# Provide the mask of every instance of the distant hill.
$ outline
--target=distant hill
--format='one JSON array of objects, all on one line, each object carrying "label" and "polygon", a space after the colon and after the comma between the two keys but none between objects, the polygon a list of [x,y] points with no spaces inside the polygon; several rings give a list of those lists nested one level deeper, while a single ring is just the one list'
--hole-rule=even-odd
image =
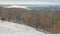
[{"label": "distant hill", "polygon": [[28,9],[33,10],[40,10],[47,9],[52,10],[56,9],[56,10],[60,9],[60,5],[37,5],[39,4],[34,5],[30,4],[31,5],[27,4],[22,4],[18,5],[18,4],[13,5],[9,4],[11,5],[5,4],[0,4],[0,7],[7,8],[24,8],[28,10]]}]

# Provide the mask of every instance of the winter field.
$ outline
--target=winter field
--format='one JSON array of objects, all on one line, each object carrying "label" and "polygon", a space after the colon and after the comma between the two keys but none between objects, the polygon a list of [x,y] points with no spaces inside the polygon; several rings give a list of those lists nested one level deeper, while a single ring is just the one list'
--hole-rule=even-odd
[{"label": "winter field", "polygon": [[[1,6],[0,4],[0,19],[1,19],[0,22],[1,23],[0,26],[1,28],[0,28],[1,36],[5,36],[6,35],[6,36],[10,36],[13,35],[13,36],[16,36],[17,35],[17,36],[44,36],[45,34],[46,36],[50,36],[51,35],[51,36],[54,36],[52,33],[57,34],[60,33],[60,26],[59,25],[60,25],[60,16],[59,15],[60,15],[60,8],[59,8],[60,6],[56,5],[56,6],[53,6],[51,5],[50,7],[49,5],[43,5],[38,7],[38,6],[37,7],[31,6],[29,8],[28,6],[6,5],[4,6],[4,5]],[[46,34],[46,33],[51,33],[51,34]],[[1,20],[3,20],[2,22]],[[59,36],[58,34],[57,36]],[[5,35],[2,34],[5,34]],[[55,8],[57,8],[55,9]],[[18,23],[20,23],[18,24]],[[30,27],[29,27],[30,26]],[[56,36],[56,35],[55,36]]]},{"label": "winter field", "polygon": [[5,21],[1,21],[0,19],[0,36],[59,36],[60,34],[46,34],[42,32],[40,32],[33,28],[22,24],[23,25],[16,23]]},{"label": "winter field", "polygon": [[51,5],[44,5],[38,6],[40,5],[36,5],[32,6],[34,5],[30,6],[31,5],[27,6],[28,5],[24,6],[12,5],[8,5],[0,4],[0,19],[4,21],[12,21],[13,22],[22,24],[30,26],[34,28],[39,31],[47,32],[52,33],[60,33],[60,25],[59,27],[60,23],[60,15],[59,17],[60,13],[60,5],[51,6],[53,5],[49,6]]}]

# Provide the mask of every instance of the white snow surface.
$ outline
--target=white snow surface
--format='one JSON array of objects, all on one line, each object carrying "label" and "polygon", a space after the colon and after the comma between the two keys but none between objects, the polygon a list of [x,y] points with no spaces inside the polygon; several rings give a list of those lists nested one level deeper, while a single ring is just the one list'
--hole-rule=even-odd
[{"label": "white snow surface", "polygon": [[1,21],[0,19],[0,36],[59,36],[60,34],[46,34],[42,32],[39,32],[35,29],[31,27],[21,24],[11,22],[5,21]]},{"label": "white snow surface", "polygon": [[22,6],[13,5],[11,6],[6,7],[8,8],[26,8],[28,6]]},{"label": "white snow surface", "polygon": [[22,9],[32,10],[26,7],[29,7],[27,6],[21,6],[14,5],[10,6],[5,6],[5,8],[24,8]]}]

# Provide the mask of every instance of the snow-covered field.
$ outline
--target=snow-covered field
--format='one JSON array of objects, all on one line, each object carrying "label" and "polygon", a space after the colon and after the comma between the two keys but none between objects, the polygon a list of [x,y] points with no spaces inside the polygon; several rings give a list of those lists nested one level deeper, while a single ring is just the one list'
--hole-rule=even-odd
[{"label": "snow-covered field", "polygon": [[0,19],[0,36],[59,36],[60,34],[46,34],[42,32],[39,32],[35,29],[31,27],[21,24],[11,22],[5,21],[1,21]]}]

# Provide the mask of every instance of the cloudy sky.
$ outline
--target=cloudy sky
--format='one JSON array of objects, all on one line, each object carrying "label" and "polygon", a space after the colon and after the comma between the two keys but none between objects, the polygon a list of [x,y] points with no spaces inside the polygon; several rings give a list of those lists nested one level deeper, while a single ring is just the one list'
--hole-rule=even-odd
[{"label": "cloudy sky", "polygon": [[0,4],[60,4],[60,0],[0,0]]}]

